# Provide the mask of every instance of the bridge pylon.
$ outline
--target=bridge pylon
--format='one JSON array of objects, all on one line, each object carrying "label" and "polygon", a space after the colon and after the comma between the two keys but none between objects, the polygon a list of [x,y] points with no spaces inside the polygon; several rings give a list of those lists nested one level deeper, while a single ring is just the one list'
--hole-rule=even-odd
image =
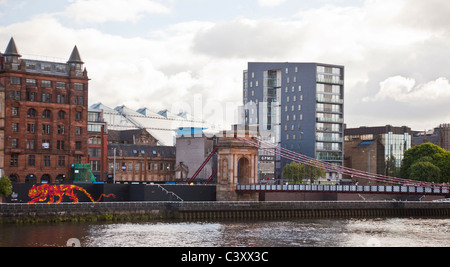
[{"label": "bridge pylon", "polygon": [[224,132],[221,138],[219,138],[217,146],[218,152],[218,172],[216,197],[217,201],[259,201],[259,193],[237,194],[236,189],[237,185],[253,185],[258,183],[258,148],[245,143],[235,138],[238,136],[246,139],[251,140],[255,133],[248,130],[238,131]]}]

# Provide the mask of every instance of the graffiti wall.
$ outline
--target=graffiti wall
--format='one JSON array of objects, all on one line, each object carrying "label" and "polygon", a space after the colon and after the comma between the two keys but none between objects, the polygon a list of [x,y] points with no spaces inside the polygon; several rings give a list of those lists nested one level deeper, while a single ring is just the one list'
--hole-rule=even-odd
[{"label": "graffiti wall", "polygon": [[91,202],[105,202],[126,201],[128,198],[128,192],[124,193],[120,185],[118,187],[99,184],[85,184],[69,185],[65,184],[61,185],[37,184],[36,185],[30,184],[13,184],[13,194],[6,200],[10,203],[68,203]]},{"label": "graffiti wall", "polygon": [[138,185],[126,184],[122,185],[106,184],[77,184],[71,185],[67,184],[63,185],[33,184],[13,184],[13,195],[7,198],[7,203],[28,203],[32,204],[39,203],[75,203],[82,202],[86,203],[97,202],[126,202],[131,201],[135,202],[148,201],[179,201],[175,198],[171,197],[171,194],[167,194],[167,191],[173,192],[178,196],[185,201],[216,201],[216,186],[199,186],[177,185],[164,185],[165,190],[161,190],[161,186],[153,185]]},{"label": "graffiti wall", "polygon": [[79,199],[78,194],[83,194],[88,197],[91,202],[100,202],[104,198],[116,198],[115,194],[101,194],[98,200],[94,200],[90,193],[87,192],[83,187],[74,185],[55,185],[44,184],[40,185],[34,185],[29,191],[28,195],[31,201],[27,202],[31,204],[36,203],[40,203],[44,202],[52,204],[53,203],[63,203],[65,196],[72,200],[73,203],[79,203]]}]

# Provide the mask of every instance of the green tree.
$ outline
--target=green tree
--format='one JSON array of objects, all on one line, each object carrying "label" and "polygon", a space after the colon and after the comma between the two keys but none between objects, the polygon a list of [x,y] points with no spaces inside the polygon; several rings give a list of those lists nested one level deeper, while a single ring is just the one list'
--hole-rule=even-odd
[{"label": "green tree", "polygon": [[450,183],[450,152],[448,151],[445,152],[447,153],[437,155],[435,161],[434,159],[434,163],[441,171],[441,178],[439,182],[440,183]]},{"label": "green tree", "polygon": [[0,180],[0,196],[8,197],[9,196],[12,194],[12,186],[11,182],[7,177],[3,176],[2,176]]},{"label": "green tree", "polygon": [[409,170],[410,176],[411,179],[421,181],[428,182],[432,182],[439,183],[441,180],[441,170],[431,162],[429,161],[418,161],[411,166]]},{"label": "green tree", "polygon": [[[426,144],[419,145],[412,148],[405,152],[404,158],[402,164],[400,171],[401,176],[407,179],[411,179],[409,171],[412,165],[419,161],[425,157],[429,157],[431,159],[432,163],[439,167],[438,165],[444,164],[444,161],[439,164],[436,163],[437,161],[445,159],[450,159],[445,156],[448,152],[436,145],[429,143],[424,143]],[[446,177],[447,173],[440,173]]]},{"label": "green tree", "polygon": [[290,164],[286,165],[283,169],[283,176],[284,178],[289,180],[292,183],[298,183],[302,181],[304,176],[304,166],[300,163],[293,162]]},{"label": "green tree", "polygon": [[[312,160],[313,161],[308,162],[308,165],[305,165],[305,174],[306,178],[310,180],[311,184],[312,183],[318,179],[326,176],[325,168],[321,162]],[[313,166],[308,166],[311,165]]]}]

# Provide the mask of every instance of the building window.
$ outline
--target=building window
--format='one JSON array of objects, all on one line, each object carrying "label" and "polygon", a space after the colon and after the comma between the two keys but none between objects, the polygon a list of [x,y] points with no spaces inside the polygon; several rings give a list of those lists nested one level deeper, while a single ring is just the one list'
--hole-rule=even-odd
[{"label": "building window", "polygon": [[36,83],[36,79],[26,79],[26,85],[29,86],[36,86],[37,82]]},{"label": "building window", "polygon": [[84,84],[80,83],[75,83],[74,86],[75,91],[76,90],[83,91],[84,89]]},{"label": "building window", "polygon": [[42,96],[42,102],[46,103],[50,103],[51,101],[51,99],[52,95],[50,94],[43,93]]},{"label": "building window", "polygon": [[57,150],[61,150],[64,151],[65,149],[65,141],[59,140],[57,142]]},{"label": "building window", "polygon": [[65,167],[65,156],[59,156],[58,159],[58,166],[61,167]]},{"label": "building window", "polygon": [[62,65],[56,65],[56,72],[63,73],[67,72],[66,71],[66,66]]},{"label": "building window", "polygon": [[78,151],[82,150],[82,142],[78,141],[76,141],[75,144],[75,149]]},{"label": "building window", "polygon": [[35,63],[31,63],[27,62],[26,65],[26,69],[29,70],[36,70],[36,64]]},{"label": "building window", "polygon": [[43,119],[50,119],[51,117],[51,111],[49,110],[44,110],[42,116]]},{"label": "building window", "polygon": [[82,162],[82,156],[80,155],[76,155],[75,158],[75,164],[81,164]]},{"label": "building window", "polygon": [[27,117],[30,118],[35,118],[36,116],[36,110],[34,109],[29,109],[27,112]]},{"label": "building window", "polygon": [[18,132],[19,127],[18,123],[12,123],[12,132]]},{"label": "building window", "polygon": [[58,93],[57,98],[57,103],[60,104],[64,104],[66,103],[65,96],[66,95],[59,95]]},{"label": "building window", "polygon": [[17,149],[18,147],[18,139],[12,139],[11,144],[12,149]]},{"label": "building window", "polygon": [[66,83],[64,82],[57,82],[56,88],[59,89],[66,89]]},{"label": "building window", "polygon": [[99,148],[89,148],[88,152],[90,157],[93,158],[100,158],[101,156],[101,149]]},{"label": "building window", "polygon": [[12,116],[15,117],[19,116],[19,109],[16,107],[12,107]]},{"label": "building window", "polygon": [[17,154],[13,154],[11,155],[10,166],[13,167],[18,167],[18,165],[19,155]]},{"label": "building window", "polygon": [[21,101],[21,91],[11,91],[11,100],[14,100]]},{"label": "building window", "polygon": [[50,167],[51,165],[51,160],[50,156],[44,156],[44,167]]},{"label": "building window", "polygon": [[30,134],[34,134],[35,132],[35,124],[27,124],[27,133]]},{"label": "building window", "polygon": [[35,160],[36,160],[34,155],[29,155],[28,158],[28,166],[31,167],[35,167]]},{"label": "building window", "polygon": [[63,125],[58,125],[57,128],[57,134],[60,135],[64,135],[65,133],[65,126]]},{"label": "building window", "polygon": [[100,168],[100,161],[91,160],[90,163],[92,171],[101,171]]},{"label": "building window", "polygon": [[88,141],[90,145],[100,145],[101,143],[101,138],[97,137],[90,137]]},{"label": "building window", "polygon": [[27,140],[27,150],[34,150],[35,148],[35,140]]},{"label": "building window", "polygon": [[41,81],[41,86],[47,88],[51,88],[52,86],[52,82],[50,81],[45,80]]},{"label": "building window", "polygon": [[82,133],[82,128],[80,127],[76,127],[75,132],[77,136],[80,136]]},{"label": "building window", "polygon": [[51,71],[51,64],[41,64],[41,70],[46,71]]},{"label": "building window", "polygon": [[45,124],[43,124],[42,127],[42,134],[46,134],[47,135],[51,134],[51,125]]},{"label": "building window", "polygon": [[27,92],[27,101],[35,102],[36,100],[36,93],[34,92]]},{"label": "building window", "polygon": [[21,78],[17,77],[11,77],[10,79],[10,83],[13,85],[20,85],[21,83]]},{"label": "building window", "polygon": [[66,112],[64,111],[59,111],[57,117],[58,115],[58,119],[60,120],[64,120],[65,118]]},{"label": "building window", "polygon": [[74,118],[78,121],[82,120],[82,112],[78,112],[77,110],[76,114],[76,118]]}]

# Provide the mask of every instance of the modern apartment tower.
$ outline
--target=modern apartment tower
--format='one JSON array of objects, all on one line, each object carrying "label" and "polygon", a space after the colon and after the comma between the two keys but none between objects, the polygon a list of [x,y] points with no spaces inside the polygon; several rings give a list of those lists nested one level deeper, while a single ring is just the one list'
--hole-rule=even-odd
[{"label": "modern apartment tower", "polygon": [[[262,138],[282,147],[301,154],[337,165],[343,166],[344,138],[344,66],[315,63],[269,63],[248,63],[248,69],[244,71],[243,93],[245,114],[244,119],[247,125],[257,125]],[[282,179],[282,169],[290,160],[274,156],[275,179]],[[342,176],[336,173],[328,173],[326,178],[333,181],[342,179]]]}]

